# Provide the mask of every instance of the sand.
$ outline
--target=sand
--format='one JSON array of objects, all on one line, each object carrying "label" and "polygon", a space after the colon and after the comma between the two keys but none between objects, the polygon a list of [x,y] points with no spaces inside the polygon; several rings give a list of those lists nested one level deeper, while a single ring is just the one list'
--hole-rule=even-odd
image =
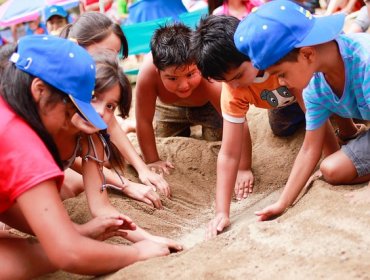
[{"label": "sand", "polygon": [[[321,180],[316,180],[298,202],[282,216],[272,221],[258,222],[254,212],[276,200],[285,183],[304,136],[304,129],[287,138],[275,137],[270,130],[267,119],[267,112],[253,107],[248,114],[253,142],[253,167],[255,178],[255,189],[253,195],[240,202],[232,201],[231,216],[232,225],[227,231],[210,241],[204,242],[205,225],[213,217],[216,175],[216,160],[221,142],[208,142],[191,138],[174,138],[158,139],[158,146],[161,156],[170,160],[177,166],[174,172],[166,177],[172,188],[172,200],[163,198],[164,210],[156,210],[144,204],[116,194],[111,194],[111,201],[117,208],[134,219],[138,224],[152,233],[169,237],[182,242],[186,249],[182,252],[137,263],[99,279],[265,279],[370,279],[370,205],[351,205],[344,194],[362,189],[366,184],[351,186],[332,186]],[[74,221],[81,223],[90,220],[85,195],[83,194],[64,202]],[[62,272],[57,272],[40,279],[88,279],[93,278]],[[132,180],[137,180],[135,172],[129,168],[127,173]],[[114,239],[109,242],[124,243],[119,239]],[[134,133],[132,134],[133,142],[137,146]]]}]

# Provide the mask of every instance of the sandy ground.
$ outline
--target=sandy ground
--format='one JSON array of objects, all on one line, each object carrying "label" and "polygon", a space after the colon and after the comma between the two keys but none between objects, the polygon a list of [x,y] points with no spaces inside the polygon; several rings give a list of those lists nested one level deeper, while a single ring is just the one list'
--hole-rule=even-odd
[{"label": "sandy ground", "polygon": [[[267,122],[267,112],[253,107],[248,114],[253,142],[253,167],[255,178],[255,190],[252,196],[241,202],[233,201],[231,215],[232,225],[227,231],[211,241],[204,242],[204,231],[206,223],[214,216],[214,204],[216,173],[216,160],[221,142],[210,142],[189,138],[174,138],[158,139],[158,145],[161,156],[170,160],[176,165],[176,169],[167,178],[172,188],[173,199],[163,199],[165,210],[156,210],[142,203],[114,194],[110,195],[112,203],[150,232],[172,238],[182,242],[186,248],[183,252],[138,263],[98,279],[231,279],[279,279],[370,279],[370,205],[351,205],[344,194],[361,189],[367,184],[352,186],[332,186],[320,180],[316,180],[312,186],[288,212],[273,221],[265,222],[258,222],[254,212],[276,200],[285,183],[304,136],[303,129],[292,137],[280,138],[273,136]],[[82,194],[76,198],[67,200],[65,204],[74,221],[81,223],[90,219],[85,196]],[[92,278],[61,272],[57,272],[41,279],[88,279]],[[137,181],[134,170],[128,169],[128,176]],[[123,243],[125,241],[114,239],[109,242]]]}]

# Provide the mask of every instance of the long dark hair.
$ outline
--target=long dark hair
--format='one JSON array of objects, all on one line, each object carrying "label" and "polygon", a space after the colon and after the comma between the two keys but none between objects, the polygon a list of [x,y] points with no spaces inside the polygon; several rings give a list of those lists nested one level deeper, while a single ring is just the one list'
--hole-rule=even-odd
[{"label": "long dark hair", "polygon": [[[109,50],[98,50],[92,54],[96,64],[96,79],[94,92],[97,94],[105,92],[117,84],[119,85],[120,93],[118,108],[120,112],[120,116],[124,118],[128,117],[132,98],[132,90],[130,82],[123,72],[123,69],[119,65],[117,57],[115,53]],[[123,175],[124,165],[124,159],[118,149],[109,138],[106,130],[100,132],[106,140],[108,146],[110,151],[110,156],[109,161],[113,168]]]},{"label": "long dark hair", "polygon": [[95,43],[99,43],[108,37],[112,32],[120,38],[121,44],[120,58],[126,58],[128,55],[128,43],[126,38],[119,24],[113,22],[110,18],[103,14],[98,12],[86,12],[79,17],[73,24],[69,24],[64,27],[60,33],[60,37],[65,38],[71,38],[76,39],[79,45],[85,48]]},{"label": "long dark hair", "polygon": [[99,50],[92,54],[96,64],[96,73],[95,88],[94,90],[96,94],[102,93],[109,89],[118,83],[120,90],[120,97],[118,106],[119,114],[122,118],[127,118],[131,107],[132,97],[132,88],[130,83],[127,77],[124,73],[122,68],[119,66],[119,62],[114,52],[109,50]]},{"label": "long dark hair", "polygon": [[[44,143],[56,162],[60,169],[63,170],[63,165],[56,145],[52,137],[44,126],[39,114],[37,106],[32,96],[31,87],[32,81],[36,78],[16,68],[14,64],[8,64],[3,71],[3,76],[1,80],[1,89],[0,94],[13,110],[19,116],[33,129]],[[45,83],[51,91],[59,94],[50,94],[49,98],[46,105],[51,107],[60,102],[67,96],[53,87]]]}]

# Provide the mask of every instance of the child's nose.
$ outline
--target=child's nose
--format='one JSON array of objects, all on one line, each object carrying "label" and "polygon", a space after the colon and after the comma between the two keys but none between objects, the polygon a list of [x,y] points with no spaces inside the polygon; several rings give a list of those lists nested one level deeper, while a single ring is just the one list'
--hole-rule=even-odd
[{"label": "child's nose", "polygon": [[97,105],[99,106],[95,106],[95,109],[98,114],[102,117],[103,117],[104,113],[104,106],[101,104]]},{"label": "child's nose", "polygon": [[187,80],[184,80],[180,82],[179,86],[179,90],[187,90],[189,87],[189,82],[188,84]]}]

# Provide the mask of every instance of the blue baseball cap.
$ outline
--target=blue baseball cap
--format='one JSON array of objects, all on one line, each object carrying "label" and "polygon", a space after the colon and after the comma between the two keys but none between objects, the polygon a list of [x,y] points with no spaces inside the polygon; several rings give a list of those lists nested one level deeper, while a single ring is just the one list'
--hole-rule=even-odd
[{"label": "blue baseball cap", "polygon": [[106,129],[107,126],[103,120],[90,103],[91,101],[95,85],[95,81],[96,69],[94,60],[87,51],[72,41],[54,36],[48,35],[32,35],[23,37],[19,40],[16,52],[12,54],[9,60],[14,63],[17,68],[40,79],[68,95],[83,117],[98,129]]},{"label": "blue baseball cap", "polygon": [[338,14],[327,16],[314,16],[307,10],[292,1],[286,0],[274,0],[259,7],[240,22],[234,35],[234,41],[238,50],[250,58],[254,67],[263,70],[276,63],[295,48],[317,45],[328,42],[334,39],[341,33],[344,24],[345,14]]},{"label": "blue baseball cap", "polygon": [[56,5],[52,5],[45,8],[44,12],[45,18],[45,22],[46,22],[53,16],[57,16],[55,15],[65,18],[67,18],[68,14],[66,10],[61,6]]}]

